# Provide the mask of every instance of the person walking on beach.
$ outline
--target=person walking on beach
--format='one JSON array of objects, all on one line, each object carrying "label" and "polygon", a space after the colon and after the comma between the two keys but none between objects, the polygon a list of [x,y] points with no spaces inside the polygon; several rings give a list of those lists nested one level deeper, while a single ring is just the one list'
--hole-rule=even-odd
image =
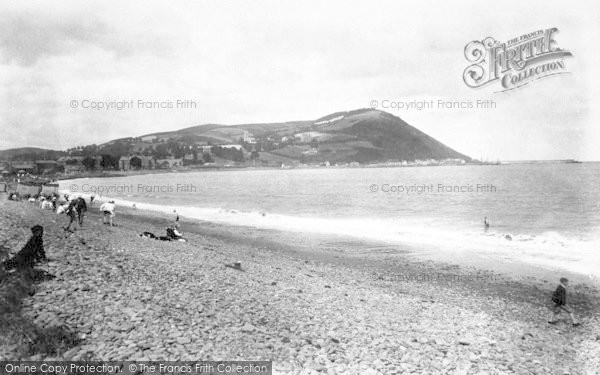
[{"label": "person walking on beach", "polygon": [[77,217],[80,228],[83,224],[83,219],[84,215],[87,210],[87,206],[83,198],[79,197],[79,198],[72,199],[68,206],[66,210],[67,215],[70,217],[70,221],[68,225],[64,228],[66,232],[71,230],[69,229]]},{"label": "person walking on beach", "polygon": [[488,230],[490,225],[489,224],[488,219],[487,221],[487,217],[488,216],[484,217],[484,222],[483,220],[485,232],[486,231]]},{"label": "person walking on beach", "polygon": [[114,201],[110,201],[105,203],[101,205],[100,209],[103,213],[103,224],[108,224],[113,227],[113,218],[115,215],[114,210],[115,212],[115,205]]},{"label": "person walking on beach", "polygon": [[95,195],[93,193],[90,197],[90,207],[94,206],[93,205],[94,199],[95,199]]},{"label": "person walking on beach", "polygon": [[568,279],[564,277],[560,279],[560,283],[555,291],[552,295],[552,301],[554,304],[553,310],[553,314],[549,322],[551,324],[555,324],[558,322],[557,318],[561,311],[565,311],[569,314],[572,324],[575,327],[580,325],[581,323],[578,322],[577,323],[571,308],[567,304],[567,295]]}]

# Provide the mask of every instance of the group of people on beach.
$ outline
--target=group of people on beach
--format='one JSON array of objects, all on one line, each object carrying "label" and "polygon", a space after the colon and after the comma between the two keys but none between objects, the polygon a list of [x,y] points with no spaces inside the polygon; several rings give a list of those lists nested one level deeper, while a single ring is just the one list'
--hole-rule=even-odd
[{"label": "group of people on beach", "polygon": [[[81,197],[70,197],[67,193],[63,196],[67,202],[57,209],[57,213],[64,213],[68,215],[70,219],[69,224],[63,229],[66,231],[71,231],[71,225],[79,224],[79,228],[83,226],[83,219],[88,209],[85,199]],[[141,237],[161,240],[166,241],[177,241],[184,242],[186,241],[179,229],[179,215],[175,209],[174,212],[176,216],[174,225],[169,225],[166,229],[166,236],[157,236],[152,233],[147,231],[141,234]],[[114,200],[109,200],[101,205],[99,208],[103,215],[103,224],[111,226],[114,226],[113,219],[115,215],[115,209],[116,205]],[[93,203],[95,198],[92,194],[90,198],[90,207]]]},{"label": "group of people on beach", "polygon": [[[13,270],[21,271],[28,275],[32,276],[34,267],[37,262],[48,262],[44,248],[43,238],[44,228],[40,225],[36,225],[31,228],[32,234],[28,241],[25,245],[17,254],[10,258],[2,261],[0,269],[0,273]],[[566,312],[569,316],[572,326],[577,328],[581,323],[576,320],[573,310],[567,303],[567,293],[569,282],[567,278],[562,277],[558,286],[552,295],[551,300],[553,304],[551,317],[548,323],[553,325],[558,322],[558,318],[561,312]],[[87,205],[84,198],[80,197],[70,197],[65,194],[66,203],[57,208],[56,213],[65,212],[70,218],[69,224],[63,229],[70,230],[71,225],[76,222],[82,227],[84,215],[87,211]],[[166,228],[167,232],[166,236],[157,236],[150,232],[143,232],[140,237],[166,241],[185,241],[182,234],[179,230],[179,215],[175,209],[175,222]],[[100,205],[100,210],[103,214],[103,223],[112,226],[115,209],[115,202],[111,200]],[[490,227],[486,217],[484,221],[485,228]],[[93,198],[90,198],[90,205],[93,205]]]},{"label": "group of people on beach", "polygon": [[[16,254],[12,257],[5,260],[0,258],[0,273],[13,270],[26,272],[25,273],[33,278],[33,270],[36,263],[48,261],[44,248],[43,239],[44,228],[40,225],[36,225],[31,228],[32,234],[25,246]],[[57,205],[58,196],[48,197],[45,199],[34,198],[34,202],[38,201],[42,202],[47,201],[54,205],[56,213],[69,215],[70,220],[64,231],[70,231],[71,225],[77,225],[82,226],[84,217],[88,209],[88,205],[83,197],[72,197],[65,193],[64,198],[66,202],[60,205]],[[150,232],[145,232],[139,236],[160,240],[169,241],[186,241],[179,229],[179,215],[175,209],[175,219],[174,223],[166,228],[166,236],[156,236]],[[113,218],[115,215],[115,200],[109,200],[98,207],[103,214],[103,224],[113,226]],[[90,196],[90,206],[93,206],[94,196]],[[18,200],[13,198],[9,196],[9,200]]]},{"label": "group of people on beach", "polygon": [[[64,213],[69,216],[70,220],[68,224],[64,229],[66,231],[71,231],[71,225],[76,222],[79,224],[79,228],[83,226],[83,220],[85,215],[88,210],[86,202],[83,197],[70,197],[67,193],[64,196],[66,203],[60,206],[56,211],[59,214]],[[103,214],[103,224],[107,225],[114,226],[113,219],[115,215],[115,202],[112,200],[107,201],[100,206],[100,210]],[[92,206],[95,197],[92,195],[90,198],[90,206]]]}]

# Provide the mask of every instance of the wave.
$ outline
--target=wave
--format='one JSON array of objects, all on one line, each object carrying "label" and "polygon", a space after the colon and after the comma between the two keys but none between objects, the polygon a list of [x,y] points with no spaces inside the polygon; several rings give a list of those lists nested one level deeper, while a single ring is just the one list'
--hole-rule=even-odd
[{"label": "wave", "polygon": [[[589,239],[568,237],[553,230],[538,234],[513,233],[496,231],[492,228],[486,232],[471,225],[442,225],[434,218],[400,218],[394,219],[374,217],[351,217],[339,218],[291,215],[258,211],[249,211],[216,207],[212,208],[154,204],[115,198],[111,198],[118,205],[131,207],[135,204],[136,208],[172,215],[174,209],[182,217],[217,223],[292,232],[341,236],[373,241],[382,241],[393,244],[406,244],[437,251],[474,251],[487,256],[529,263],[534,265],[551,269],[563,269],[573,272],[600,278],[600,260],[596,249],[600,248],[600,239]],[[97,201],[107,201],[108,197],[100,197]],[[84,193],[78,195],[87,197]]]}]

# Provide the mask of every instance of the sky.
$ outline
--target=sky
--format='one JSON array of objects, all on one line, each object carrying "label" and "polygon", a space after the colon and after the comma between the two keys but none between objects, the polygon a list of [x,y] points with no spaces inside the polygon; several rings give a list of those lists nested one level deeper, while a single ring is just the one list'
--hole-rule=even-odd
[{"label": "sky", "polygon": [[[375,100],[379,108],[393,114],[456,150],[470,156],[489,160],[558,159],[600,160],[600,93],[598,81],[600,26],[600,3],[596,1],[509,1],[497,2],[463,1],[225,1],[142,1],[117,2],[75,1],[49,2],[1,2],[0,12],[0,149],[29,146],[60,149],[208,123],[233,124],[312,120],[334,112],[370,107]],[[463,72],[469,64],[463,53],[467,43],[491,36],[502,42],[536,30],[558,27],[555,37],[558,46],[574,54],[564,62],[569,73],[549,77],[515,90],[496,92],[498,87],[469,88],[463,81]],[[495,108],[437,108],[438,102],[494,101]],[[436,107],[422,110],[390,108],[390,103],[434,100]],[[159,102],[168,108],[147,108],[147,102]],[[97,109],[101,102],[114,107]],[[129,107],[117,109],[118,104],[129,103]]]}]

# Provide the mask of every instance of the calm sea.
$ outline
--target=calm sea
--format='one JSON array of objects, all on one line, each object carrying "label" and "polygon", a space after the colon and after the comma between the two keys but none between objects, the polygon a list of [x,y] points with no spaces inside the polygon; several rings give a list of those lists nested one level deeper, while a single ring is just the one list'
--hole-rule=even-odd
[{"label": "calm sea", "polygon": [[[524,164],[489,166],[455,166],[444,167],[259,170],[221,171],[158,174],[113,178],[61,181],[61,189],[67,191],[75,184],[78,194],[88,195],[93,192],[98,196],[115,198],[118,204],[161,211],[170,216],[175,208],[181,216],[223,223],[298,232],[342,235],[372,240],[430,246],[443,251],[470,249],[542,265],[557,266],[585,274],[600,275],[600,163],[584,163],[580,164]],[[483,223],[485,216],[491,226],[485,231]]]}]

